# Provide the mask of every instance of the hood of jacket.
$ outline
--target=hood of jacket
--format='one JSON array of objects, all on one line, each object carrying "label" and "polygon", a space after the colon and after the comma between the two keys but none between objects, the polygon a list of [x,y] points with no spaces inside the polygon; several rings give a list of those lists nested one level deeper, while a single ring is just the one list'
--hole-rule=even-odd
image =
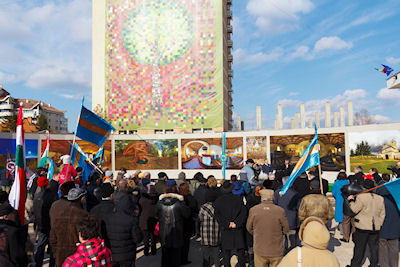
[{"label": "hood of jacket", "polygon": [[96,238],[93,238],[79,245],[76,252],[94,262],[96,261],[100,261],[107,258],[107,250],[104,244],[104,240]]},{"label": "hood of jacket", "polygon": [[313,216],[306,218],[300,227],[299,233],[299,237],[302,242],[314,248],[319,249],[326,249],[330,240],[330,236],[329,232],[324,223],[321,219],[317,217]]},{"label": "hood of jacket", "polygon": [[179,201],[184,201],[184,197],[181,195],[173,193],[166,193],[161,195],[160,195],[159,199],[163,205],[169,206],[174,204]]}]

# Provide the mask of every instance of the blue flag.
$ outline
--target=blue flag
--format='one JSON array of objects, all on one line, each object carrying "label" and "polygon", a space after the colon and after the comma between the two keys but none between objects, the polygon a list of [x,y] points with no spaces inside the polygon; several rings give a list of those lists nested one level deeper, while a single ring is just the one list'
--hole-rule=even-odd
[{"label": "blue flag", "polygon": [[315,135],[311,142],[304,152],[299,160],[295,166],[288,180],[285,184],[280,191],[282,195],[286,193],[287,191],[291,186],[297,177],[302,173],[314,166],[316,166],[320,164],[319,150],[318,138],[317,129],[315,126]]},{"label": "blue flag", "polygon": [[49,180],[52,180],[54,172],[55,166],[55,165],[51,158],[49,156],[48,159],[48,165],[49,163],[48,176]]},{"label": "blue flag", "polygon": [[97,145],[98,147],[102,147],[109,134],[116,129],[112,125],[102,118],[91,111],[87,109],[82,105],[82,107],[80,115],[76,132],[76,136],[84,140],[92,143]]},{"label": "blue flag", "polygon": [[384,184],[385,186],[393,197],[396,203],[399,210],[400,210],[400,178],[397,179],[389,182],[388,182]]},{"label": "blue flag", "polygon": [[101,147],[97,152],[93,159],[93,162],[94,164],[102,166],[104,161],[104,147]]}]

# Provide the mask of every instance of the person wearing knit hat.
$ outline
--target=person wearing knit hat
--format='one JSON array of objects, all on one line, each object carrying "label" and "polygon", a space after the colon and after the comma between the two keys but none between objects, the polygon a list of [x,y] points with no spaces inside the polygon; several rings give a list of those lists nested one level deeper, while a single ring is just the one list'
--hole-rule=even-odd
[{"label": "person wearing knit hat", "polygon": [[49,182],[50,181],[46,178],[48,177],[39,177],[37,181],[37,183],[38,187],[43,188],[47,186]]},{"label": "person wearing knit hat", "polygon": [[[64,155],[60,158],[62,162],[60,177],[59,178],[60,185],[67,181],[72,181],[73,179],[77,174],[77,173],[73,165],[72,163],[71,165],[71,159],[70,155]],[[68,177],[67,175],[68,172]]]},{"label": "person wearing knit hat", "polygon": [[261,198],[261,203],[251,208],[248,217],[246,227],[248,231],[253,237],[254,261],[256,266],[277,266],[283,257],[284,250],[283,247],[284,237],[289,231],[289,225],[283,208],[273,204],[274,196],[274,191],[269,189],[263,189],[259,191]]},{"label": "person wearing knit hat", "polygon": [[338,260],[334,254],[327,249],[330,238],[330,234],[323,221],[317,217],[311,216],[304,220],[304,221],[300,227],[299,233],[299,237],[302,242],[303,246],[292,249],[282,260],[278,266],[281,267],[289,267],[298,266],[298,261],[301,260],[301,266],[314,267],[340,267]]}]

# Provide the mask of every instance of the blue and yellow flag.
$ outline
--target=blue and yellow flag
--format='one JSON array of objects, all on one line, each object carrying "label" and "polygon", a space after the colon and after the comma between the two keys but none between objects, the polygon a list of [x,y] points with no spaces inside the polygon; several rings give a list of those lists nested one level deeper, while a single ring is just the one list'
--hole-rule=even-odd
[{"label": "blue and yellow flag", "polygon": [[48,162],[49,166],[48,171],[48,176],[49,180],[52,180],[54,172],[55,166],[55,165],[51,158],[49,156],[48,158]]},{"label": "blue and yellow flag", "polygon": [[392,73],[390,72],[393,72],[393,69],[391,67],[381,64],[383,67],[382,69],[377,69],[376,67],[376,70],[384,73],[388,76]]},{"label": "blue and yellow flag", "polygon": [[281,190],[282,191],[280,191],[282,195],[286,193],[293,183],[298,176],[309,169],[320,164],[319,148],[318,139],[317,129],[315,126],[315,135],[311,142],[304,152],[300,159],[295,166],[288,180]]},{"label": "blue and yellow flag", "polygon": [[116,129],[112,125],[102,118],[91,111],[87,109],[82,105],[82,107],[80,115],[76,132],[76,136],[84,140],[92,143],[97,145],[98,147],[102,147],[109,134]]}]

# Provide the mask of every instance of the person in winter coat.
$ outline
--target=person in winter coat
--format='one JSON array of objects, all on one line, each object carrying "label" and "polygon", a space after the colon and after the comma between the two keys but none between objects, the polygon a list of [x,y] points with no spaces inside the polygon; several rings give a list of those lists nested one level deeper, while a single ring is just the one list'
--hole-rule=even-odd
[{"label": "person in winter coat", "polygon": [[118,184],[117,188],[118,188],[117,192],[114,193],[114,201],[115,207],[116,207],[120,206],[118,210],[130,210],[132,214],[133,215],[139,215],[137,214],[136,214],[138,209],[138,192],[129,187],[127,179],[121,179]]},{"label": "person in winter coat", "polygon": [[113,197],[114,190],[113,186],[109,183],[103,183],[100,187],[101,199],[100,203],[92,208],[90,212],[92,214],[98,219],[99,225],[99,231],[100,235],[104,240],[107,247],[110,247],[109,240],[107,236],[107,231],[105,221],[105,219],[111,215],[114,211],[115,206],[112,199]]},{"label": "person in winter coat", "polygon": [[178,193],[184,197],[184,201],[186,205],[190,208],[191,212],[191,216],[186,219],[184,225],[184,242],[181,253],[181,264],[186,265],[192,263],[188,259],[190,244],[190,240],[194,233],[195,229],[195,219],[199,211],[196,199],[191,195],[190,190],[189,183],[186,182],[178,186]]},{"label": "person in winter coat", "polygon": [[204,176],[201,172],[197,172],[193,177],[194,178],[190,180],[190,184],[193,188],[195,191],[201,184],[205,184],[207,181]]},{"label": "person in winter coat", "polygon": [[[370,250],[370,266],[377,267],[379,259],[379,249],[378,245],[379,237],[379,230],[380,230],[385,218],[385,206],[383,197],[371,192],[363,193],[356,197],[352,195],[347,198],[350,200],[350,208],[356,215],[354,219],[356,229],[353,235],[354,248],[353,257],[351,261],[351,267],[361,266],[367,244]],[[366,179],[363,184],[363,189],[372,189],[375,185],[374,181]]]},{"label": "person in winter coat", "polygon": [[[251,208],[261,203],[261,197],[259,191],[267,188],[261,185],[256,187],[254,191],[246,196],[246,205],[247,213],[249,212]],[[252,235],[246,230],[246,241],[248,250],[249,258],[249,267],[254,267],[254,258],[253,239],[253,235]]]},{"label": "person in winter coat", "polygon": [[[397,205],[393,197],[390,193],[387,188],[383,186],[377,189],[376,193],[384,198],[385,210],[386,215],[382,226],[379,233],[379,267],[397,267],[399,259],[398,248],[398,241],[400,237],[400,229],[399,225],[400,217],[400,213],[397,207]],[[390,180],[390,176],[382,175],[383,182],[379,183],[382,184]]]},{"label": "person in winter coat", "polygon": [[248,159],[247,158],[246,163],[240,172],[240,181],[244,181],[249,183],[252,187],[255,187],[259,185],[259,181],[257,180],[256,179],[255,173],[253,167],[255,164],[254,160],[252,159]]},{"label": "person in winter coat", "polygon": [[342,226],[343,234],[343,238],[340,239],[340,241],[345,242],[349,242],[350,238],[350,236],[354,233],[355,229],[354,224],[354,218],[355,214],[351,211],[349,204],[349,200],[347,198],[351,195],[355,195],[362,192],[363,191],[362,187],[353,181],[348,185],[344,185],[341,189],[341,191],[343,195],[343,219]]},{"label": "person in winter coat", "polygon": [[283,258],[278,267],[293,267],[298,266],[298,262],[301,261],[301,266],[314,267],[340,267],[338,260],[332,252],[327,249],[330,238],[330,234],[323,221],[317,217],[311,216],[304,220],[304,221],[300,227],[299,233],[299,237],[302,242],[303,247],[298,247],[293,249]]},{"label": "person in winter coat", "polygon": [[377,168],[372,168],[369,170],[369,174],[373,176],[375,183],[378,184],[382,181],[382,177],[379,174],[379,172]]},{"label": "person in winter coat", "polygon": [[161,267],[177,267],[181,266],[181,253],[184,242],[184,226],[186,219],[190,217],[191,211],[184,201],[184,197],[178,194],[176,186],[167,186],[164,194],[160,195],[156,208],[156,215],[159,221],[159,237],[162,250],[161,263]]},{"label": "person in winter coat", "polygon": [[334,215],[334,211],[333,207],[330,203],[328,198],[324,195],[321,195],[320,182],[315,179],[310,182],[310,194],[302,198],[298,212],[298,216],[301,223],[308,217],[312,216],[319,217],[325,224],[329,221],[333,219]]},{"label": "person in winter coat", "polygon": [[73,165],[72,163],[71,165],[71,156],[69,155],[63,155],[60,159],[62,160],[62,164],[60,168],[61,172],[59,176],[59,180],[60,184],[64,184],[62,183],[69,181],[73,181],[73,176],[74,178],[77,174],[77,173]]},{"label": "person in winter coat", "polygon": [[305,172],[299,175],[299,176],[293,183],[292,187],[300,196],[300,198],[302,198],[310,193],[310,182],[308,179],[307,173]]},{"label": "person in winter coat", "polygon": [[[45,248],[49,243],[50,227],[50,216],[49,214],[51,206],[57,199],[58,186],[58,182],[51,180],[50,183],[46,177],[38,177],[37,183],[39,188],[36,192],[34,197],[33,204],[34,224],[36,227],[36,232],[38,239],[34,254],[35,266],[42,266]],[[49,247],[50,253],[50,259],[49,266],[51,267],[55,266],[55,261],[52,252],[51,247]]]},{"label": "person in winter coat", "polygon": [[77,250],[74,254],[68,257],[65,261],[62,266],[65,267],[83,267],[87,266],[100,267],[113,267],[111,251],[104,245],[104,241],[98,238],[98,231],[99,227],[97,218],[92,215],[87,215],[80,218],[77,225],[77,230],[80,244],[78,245]]},{"label": "person in winter coat", "polygon": [[[281,196],[280,193],[281,187],[276,190],[274,194],[274,204],[277,205],[285,210],[286,215],[289,225],[289,233],[285,237],[285,253],[289,251],[293,248],[298,245],[298,238],[297,232],[299,228],[298,214],[298,210],[300,203],[301,199],[299,194],[294,190],[290,187],[286,193]],[[284,186],[289,177],[286,176],[281,179]]]},{"label": "person in winter coat", "polygon": [[363,168],[360,166],[355,166],[354,169],[354,175],[350,175],[349,174],[348,179],[350,183],[354,183],[359,185],[362,186],[364,180],[363,175],[364,177]]},{"label": "person in winter coat", "polygon": [[[82,189],[73,188],[69,190],[67,198],[68,202],[63,205],[58,205],[57,210],[51,210],[50,213],[51,222],[50,237],[50,243],[56,262],[56,266],[61,266],[62,264],[68,256],[73,254],[76,249],[76,245],[79,241],[77,229],[78,222],[81,217],[89,215],[83,208],[84,198],[86,191]],[[58,202],[54,202],[53,205],[57,203]]]},{"label": "person in winter coat", "polygon": [[7,244],[7,236],[5,232],[6,231],[7,231],[6,227],[3,225],[4,226],[0,226],[0,266],[7,267],[14,267],[15,265],[9,260],[9,256],[6,252]]},{"label": "person in winter coat", "polygon": [[142,196],[139,201],[139,203],[142,209],[139,220],[139,226],[143,232],[144,238],[143,243],[144,241],[144,255],[149,256],[149,251],[151,248],[151,254],[155,256],[157,251],[156,247],[157,239],[154,233],[155,227],[157,223],[155,212],[157,201],[157,195],[154,186],[150,184],[150,180],[144,177],[141,181],[146,188],[146,192],[142,194]]},{"label": "person in winter coat", "polygon": [[246,227],[250,234],[252,234],[254,238],[254,257],[255,266],[258,267],[267,266],[276,267],[282,259],[284,251],[283,250],[283,236],[289,232],[289,225],[283,208],[273,204],[274,196],[274,191],[269,189],[264,189],[259,191],[262,202],[250,209],[249,215],[247,221]]},{"label": "person in winter coat", "polygon": [[135,266],[137,244],[141,242],[143,236],[139,226],[139,222],[138,217],[134,216],[128,205],[115,205],[115,211],[108,216],[104,220],[106,228],[106,233],[112,254],[113,262],[113,266],[119,267],[123,267],[127,266],[131,267]]},{"label": "person in winter coat", "polygon": [[230,266],[230,259],[232,255],[232,251],[236,250],[238,258],[238,267],[245,267],[245,260],[244,255],[246,247],[245,237],[245,233],[244,233],[247,215],[247,211],[243,202],[242,197],[232,194],[233,187],[235,186],[228,181],[225,181],[222,186],[222,191],[224,194],[217,199],[214,204],[216,218],[219,224],[221,231],[221,242],[223,262],[223,266]]},{"label": "person in winter coat", "polygon": [[220,234],[219,225],[215,217],[215,212],[213,204],[218,197],[217,192],[210,190],[206,194],[207,202],[201,206],[198,217],[199,217],[200,225],[201,248],[202,252],[203,260],[202,267],[210,267],[214,265],[217,267],[221,267],[220,258],[220,250],[219,248],[221,240]]},{"label": "person in winter coat", "polygon": [[344,204],[343,194],[341,190],[343,186],[348,185],[349,181],[347,180],[347,176],[345,172],[339,172],[339,173],[336,180],[333,185],[332,190],[332,194],[335,199],[335,217],[334,217],[336,222],[339,223],[339,228],[342,233],[343,229],[342,231],[343,214],[343,202]]},{"label": "person in winter coat", "polygon": [[155,189],[158,196],[162,194],[163,194],[164,191],[166,187],[166,182],[168,179],[168,177],[166,173],[164,172],[159,172],[158,175],[158,180],[156,184],[155,185]]},{"label": "person in winter coat", "polygon": [[26,234],[23,228],[16,223],[16,216],[14,212],[14,208],[8,203],[0,204],[0,227],[4,228],[4,232],[6,232],[6,237],[5,252],[7,255],[9,260],[12,262],[13,266],[20,267],[27,267],[28,260],[25,251],[25,245],[24,240],[27,240]]}]

